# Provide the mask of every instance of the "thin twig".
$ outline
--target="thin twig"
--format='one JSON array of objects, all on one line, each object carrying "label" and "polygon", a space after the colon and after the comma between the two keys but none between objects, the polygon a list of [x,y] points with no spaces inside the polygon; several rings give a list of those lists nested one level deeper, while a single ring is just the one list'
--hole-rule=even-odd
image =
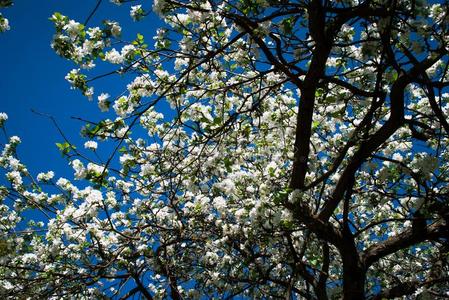
[{"label": "thin twig", "polygon": [[89,15],[84,23],[84,26],[87,26],[88,23],[98,9],[102,1],[103,0],[98,0],[96,5]]}]

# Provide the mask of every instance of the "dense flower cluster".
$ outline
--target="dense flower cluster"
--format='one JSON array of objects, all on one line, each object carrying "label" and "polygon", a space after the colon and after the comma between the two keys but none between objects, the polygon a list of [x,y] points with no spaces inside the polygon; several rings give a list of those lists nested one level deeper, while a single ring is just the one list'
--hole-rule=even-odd
[{"label": "dense flower cluster", "polygon": [[[0,33],[10,30],[9,20],[3,16],[1,12],[0,13]],[[6,8],[12,5],[14,5],[13,4],[12,0],[1,0],[0,3],[0,10],[4,8]]]},{"label": "dense flower cluster", "polygon": [[7,18],[3,17],[1,13],[0,14],[0,32],[2,32],[6,31],[10,29],[9,22],[9,20]]}]

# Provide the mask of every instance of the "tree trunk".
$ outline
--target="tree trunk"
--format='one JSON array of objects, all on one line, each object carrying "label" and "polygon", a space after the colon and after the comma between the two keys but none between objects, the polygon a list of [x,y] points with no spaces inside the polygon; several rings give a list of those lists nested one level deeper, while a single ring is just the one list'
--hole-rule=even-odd
[{"label": "tree trunk", "polygon": [[343,255],[343,300],[361,300],[365,299],[365,287],[366,273],[364,268],[359,261],[358,257],[354,257],[351,255]]},{"label": "tree trunk", "polygon": [[363,263],[358,251],[352,234],[349,228],[348,215],[350,198],[352,194],[352,188],[354,183],[353,178],[347,191],[344,208],[344,217],[343,215],[344,222],[343,233],[342,231],[344,241],[341,253],[343,261],[343,300],[361,300],[365,299],[365,291],[366,269],[365,264]]}]

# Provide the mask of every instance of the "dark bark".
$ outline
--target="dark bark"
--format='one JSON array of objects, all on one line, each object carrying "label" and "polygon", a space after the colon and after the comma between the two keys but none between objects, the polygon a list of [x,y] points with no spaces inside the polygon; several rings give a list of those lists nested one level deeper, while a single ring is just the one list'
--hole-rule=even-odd
[{"label": "dark bark", "polygon": [[153,298],[151,295],[142,283],[140,279],[137,275],[133,275],[133,278],[136,283],[137,287],[136,287],[144,298],[148,300],[153,300]]},{"label": "dark bark", "polygon": [[350,246],[343,250],[348,251],[343,257],[343,300],[360,300],[365,299],[365,289],[366,271],[363,265],[359,262],[357,250]]},{"label": "dark bark", "polygon": [[316,295],[318,300],[326,300],[328,299],[326,282],[328,278],[329,267],[330,261],[330,251],[329,246],[325,241],[323,244],[323,262],[321,270],[315,290]]},{"label": "dark bark", "polygon": [[308,71],[305,77],[301,91],[301,98],[298,106],[297,123],[295,138],[294,149],[295,154],[293,163],[292,174],[290,185],[291,189],[303,189],[305,185],[305,177],[307,173],[307,166],[309,158],[310,146],[310,140],[312,132],[312,121],[315,102],[315,95],[319,81],[325,74],[326,63],[332,47],[333,36],[329,36],[326,30],[325,13],[320,1],[311,1],[309,9],[309,28],[310,34],[314,40],[316,45],[314,51]]},{"label": "dark bark", "polygon": [[388,289],[383,290],[370,299],[371,300],[394,299],[404,296],[410,295],[417,291],[421,287],[425,286],[429,287],[437,283],[441,284],[445,284],[449,283],[449,277],[442,277],[444,278],[433,279],[420,282],[421,281],[415,280],[402,282]]},{"label": "dark bark", "polygon": [[359,148],[351,159],[348,165],[343,172],[331,196],[320,213],[320,219],[325,220],[329,219],[339,204],[350,181],[365,160],[394,133],[404,122],[404,88],[408,85],[409,81],[408,77],[403,73],[393,85],[390,96],[391,106],[391,112],[389,120],[374,134],[367,140],[361,143]]},{"label": "dark bark", "polygon": [[343,239],[343,246],[340,252],[343,263],[343,299],[348,300],[357,299],[361,300],[365,298],[365,288],[366,270],[360,258],[358,250],[356,246],[354,237],[350,229],[349,222],[349,215],[351,202],[355,180],[354,176],[349,179],[349,180],[345,195],[343,213],[342,235]]},{"label": "dark bark", "polygon": [[401,249],[404,249],[421,242],[428,240],[437,240],[441,238],[447,238],[449,235],[448,223],[447,225],[443,220],[424,227],[418,228],[421,225],[414,225],[410,228],[395,236],[391,237],[380,243],[375,244],[364,251],[363,255],[363,261],[368,267],[380,259]]}]

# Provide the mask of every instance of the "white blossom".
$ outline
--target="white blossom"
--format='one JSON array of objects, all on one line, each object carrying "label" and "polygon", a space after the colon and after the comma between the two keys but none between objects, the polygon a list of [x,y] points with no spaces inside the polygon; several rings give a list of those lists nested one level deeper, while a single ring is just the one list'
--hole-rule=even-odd
[{"label": "white blossom", "polygon": [[53,171],[49,171],[45,173],[39,173],[37,176],[37,180],[40,181],[46,182],[52,180],[54,176],[54,172]]},{"label": "white blossom", "polygon": [[4,126],[5,121],[8,119],[8,115],[6,113],[2,112],[0,114],[0,128]]},{"label": "white blossom", "polygon": [[109,100],[110,96],[108,93],[101,93],[98,97],[98,105],[101,111],[104,112],[109,110],[109,106],[110,104]]},{"label": "white blossom", "polygon": [[97,149],[98,145],[98,143],[94,141],[88,141],[84,143],[84,147],[87,149],[95,151]]},{"label": "white blossom", "polygon": [[0,32],[4,32],[10,30],[9,20],[7,18],[3,17],[1,13],[0,14]]},{"label": "white blossom", "polygon": [[134,5],[136,6],[132,6],[130,11],[130,15],[134,21],[138,21],[139,20],[143,17],[144,13],[144,12],[141,5]]},{"label": "white blossom", "polygon": [[122,64],[124,60],[123,56],[114,48],[107,52],[106,52],[105,56],[105,60],[111,63],[116,64]]},{"label": "white blossom", "polygon": [[71,164],[72,166],[75,171],[75,178],[80,179],[85,178],[86,174],[87,176],[87,171],[84,166],[82,162],[78,159],[76,159],[71,162]]}]

